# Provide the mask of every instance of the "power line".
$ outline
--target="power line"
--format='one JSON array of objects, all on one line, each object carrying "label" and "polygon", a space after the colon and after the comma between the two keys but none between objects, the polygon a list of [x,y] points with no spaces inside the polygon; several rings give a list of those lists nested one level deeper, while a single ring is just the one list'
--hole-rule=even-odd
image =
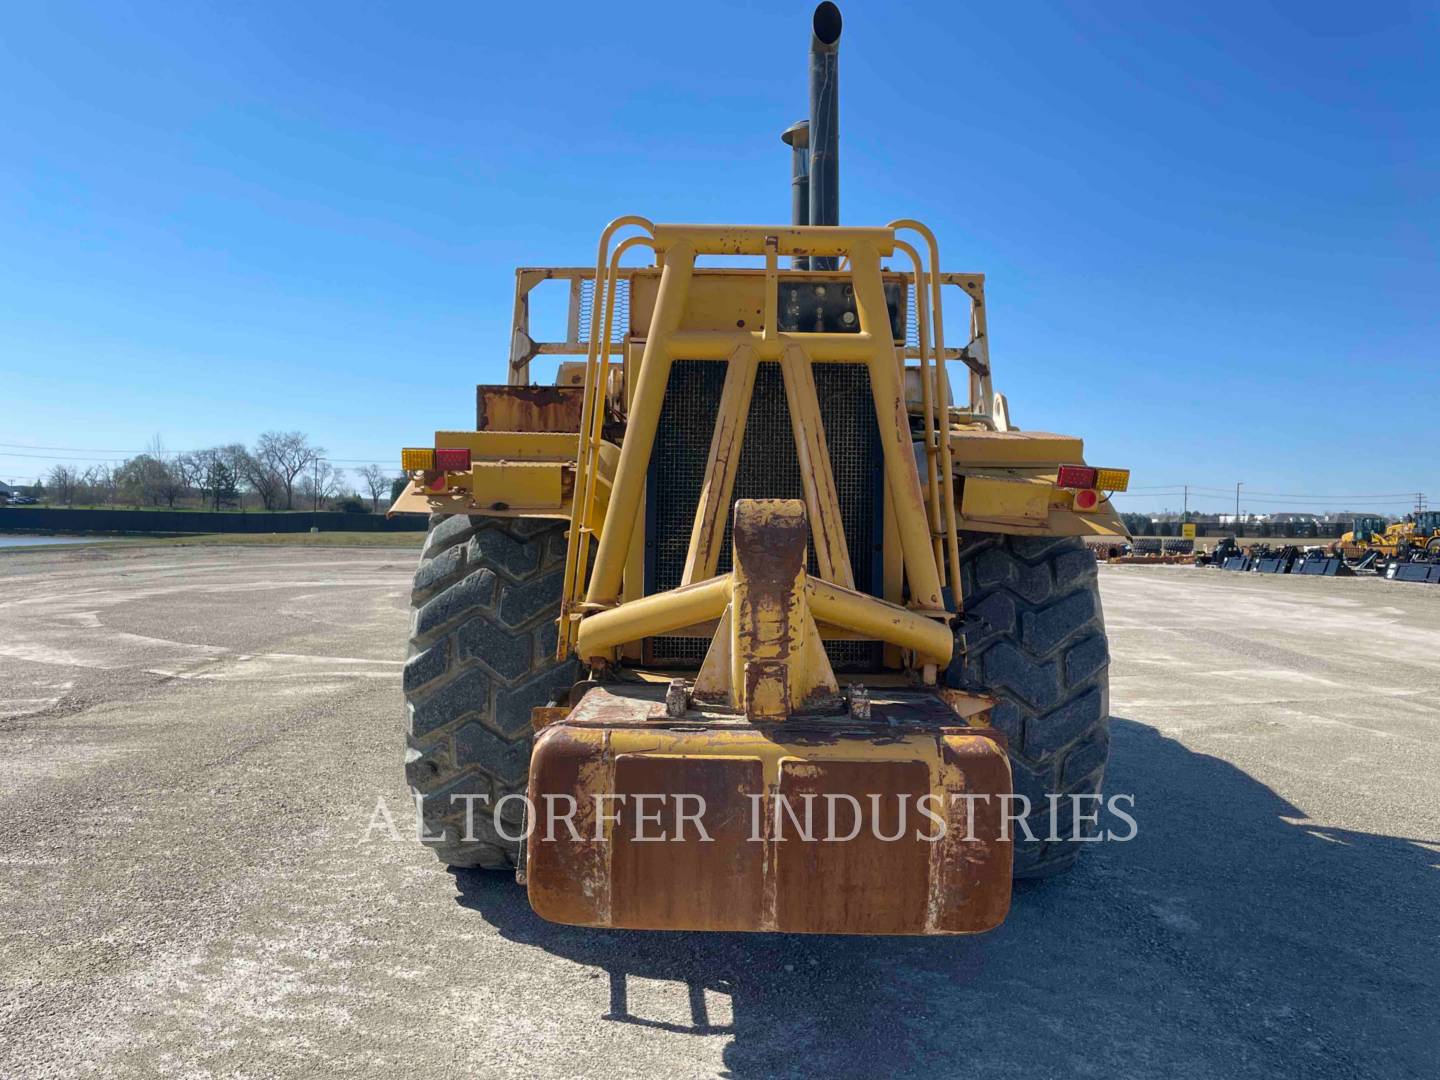
[{"label": "power line", "polygon": [[[19,452],[11,449],[0,450],[0,457],[11,457],[44,460],[71,461],[120,462],[128,459],[120,457],[90,457],[81,455],[111,453],[132,456],[154,453],[152,450],[126,450],[99,448],[76,448],[37,446],[22,444],[0,443],[0,447],[18,447],[29,450],[71,451],[63,454],[40,454]],[[348,464],[377,464],[384,458],[340,458],[324,455],[324,459],[333,463]],[[161,456],[172,457],[201,452],[200,450],[162,450]]]}]

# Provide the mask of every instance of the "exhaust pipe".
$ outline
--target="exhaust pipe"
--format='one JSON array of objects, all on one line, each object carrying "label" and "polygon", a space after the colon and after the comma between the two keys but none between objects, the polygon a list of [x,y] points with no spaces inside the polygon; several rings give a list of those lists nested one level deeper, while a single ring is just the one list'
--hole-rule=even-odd
[{"label": "exhaust pipe", "polygon": [[809,60],[809,127],[810,161],[809,220],[812,225],[839,225],[838,173],[838,45],[842,28],[842,19],[838,6],[827,0],[817,7],[813,16]]},{"label": "exhaust pipe", "polygon": [[[782,141],[791,147],[792,170],[792,207],[791,224],[796,225],[809,225],[809,120],[799,120],[782,134]],[[805,269],[809,268],[809,258],[805,256],[793,256],[791,260],[792,269]]]},{"label": "exhaust pipe", "polygon": [[[838,45],[843,25],[840,10],[831,0],[826,0],[814,10],[809,55],[809,119],[796,122],[782,134],[782,140],[792,149],[792,225],[833,225],[839,224],[838,173]],[[809,259],[798,257],[792,260],[794,267],[832,270],[838,267],[837,258],[817,256]]]}]

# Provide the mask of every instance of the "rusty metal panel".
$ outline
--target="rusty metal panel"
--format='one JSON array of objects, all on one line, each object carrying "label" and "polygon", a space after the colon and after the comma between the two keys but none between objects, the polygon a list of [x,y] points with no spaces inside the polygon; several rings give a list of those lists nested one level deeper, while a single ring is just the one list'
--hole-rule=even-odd
[{"label": "rusty metal panel", "polygon": [[579,433],[583,388],[568,386],[541,386],[479,385],[477,389],[477,429],[483,431],[548,432]]},{"label": "rusty metal panel", "polygon": [[[549,726],[537,736],[533,752],[527,793],[538,822],[527,843],[526,871],[528,896],[531,906],[542,918],[562,924],[601,926],[610,925],[610,877],[607,842],[596,839],[596,805],[588,794],[610,789],[610,772],[603,742],[561,723]],[[563,823],[547,817],[554,800],[567,795],[576,799],[573,837]]]},{"label": "rusty metal panel", "polygon": [[[931,873],[939,878],[933,893],[938,905],[932,915],[938,932],[960,932],[999,925],[1008,914],[1011,898],[1009,884],[1013,867],[1013,846],[998,840],[1004,833],[1000,800],[973,800],[937,848]],[[1012,780],[1007,756],[994,753],[995,744],[974,733],[951,728],[942,738],[942,755],[951,784],[946,797],[1009,790]],[[1002,878],[1007,887],[995,887]],[[963,786],[954,782],[963,777]]]},{"label": "rusty metal panel", "polygon": [[[628,754],[615,759],[615,789],[628,797],[611,838],[611,926],[634,928],[685,926],[741,931],[756,928],[764,921],[764,844],[750,842],[748,814],[706,815],[707,843],[693,823],[680,820],[683,811],[697,804],[676,802],[675,796],[699,796],[708,807],[733,806],[748,808],[750,797],[764,794],[763,764],[757,759]],[[664,800],[660,808],[632,800],[637,795],[660,795]],[[643,825],[637,820],[642,811],[648,819]],[[663,842],[647,838],[665,834]]]},{"label": "rusty metal panel", "polygon": [[[568,718],[547,725],[536,737],[528,791],[538,818],[527,845],[527,880],[532,907],[546,920],[579,925],[661,929],[920,934],[980,932],[999,925],[1009,908],[1012,846],[1001,830],[1001,796],[1011,793],[1011,780],[1003,736],[991,729],[957,725],[957,713],[935,694],[876,690],[872,724],[838,716],[755,726],[731,714],[693,707],[682,717],[667,716],[663,685],[590,689]],[[782,798],[800,815],[807,794],[820,807],[836,796],[835,831],[824,809],[815,810],[816,831],[796,835],[794,815],[776,806]],[[682,837],[674,795],[700,796],[708,842],[686,820]],[[574,799],[573,834],[543,817],[546,799]],[[975,806],[973,824],[952,796],[989,796]],[[918,808],[924,797],[946,826],[941,832]],[[637,793],[662,797],[639,808],[631,800]],[[596,811],[596,795],[609,798],[608,810]],[[858,806],[863,822],[845,812]]]},{"label": "rusty metal panel", "polygon": [[[824,830],[830,834],[829,810],[833,804],[836,836],[856,835],[847,841],[807,840],[783,835],[793,821],[782,813],[771,824],[781,832],[774,839],[777,866],[776,929],[786,932],[886,934],[924,934],[930,894],[930,843],[914,839],[916,801],[930,792],[930,770],[923,761],[786,761],[781,766],[780,790],[792,810],[808,805],[816,812],[825,809]],[[837,797],[842,793],[858,799],[854,806]],[[901,836],[892,842],[879,837]],[[826,794],[838,796],[827,803]]]}]

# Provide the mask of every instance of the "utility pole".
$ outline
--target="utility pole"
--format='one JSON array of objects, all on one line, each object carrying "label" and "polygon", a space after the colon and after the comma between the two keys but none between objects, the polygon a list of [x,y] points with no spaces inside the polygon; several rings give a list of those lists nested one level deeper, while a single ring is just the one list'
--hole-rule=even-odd
[{"label": "utility pole", "polygon": [[1238,531],[1240,519],[1240,494],[1241,482],[1236,482],[1235,523]]},{"label": "utility pole", "polygon": [[1184,505],[1182,515],[1182,523],[1188,521],[1188,484],[1184,484]]}]

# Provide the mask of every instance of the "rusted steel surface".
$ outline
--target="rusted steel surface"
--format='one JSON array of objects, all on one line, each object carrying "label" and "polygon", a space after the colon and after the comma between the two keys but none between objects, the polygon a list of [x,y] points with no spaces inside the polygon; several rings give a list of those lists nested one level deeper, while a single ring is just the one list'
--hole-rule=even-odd
[{"label": "rusted steel surface", "polygon": [[483,431],[514,431],[579,433],[583,390],[575,387],[561,386],[478,385],[477,390],[477,429]]},{"label": "rusted steel surface", "polygon": [[[683,821],[683,815],[701,805],[732,811],[736,806],[748,812],[751,797],[764,797],[764,767],[759,759],[680,758],[626,753],[615,760],[616,791],[657,797],[639,803],[631,797],[621,809],[611,843],[611,918],[614,925],[634,927],[698,926],[710,929],[741,931],[757,928],[765,919],[765,845],[748,841],[745,828],[707,827],[711,840],[705,842],[695,821]],[[652,841],[663,830],[668,840]]]},{"label": "rusted steel surface", "polygon": [[531,709],[531,721],[532,729],[537,732],[553,723],[559,722],[567,717],[571,711],[568,706],[536,706]]},{"label": "rusted steel surface", "polygon": [[[535,810],[526,863],[531,906],[546,920],[579,925],[661,929],[900,934],[975,933],[998,926],[1009,909],[1011,842],[1001,830],[1002,796],[1011,792],[1004,738],[992,729],[963,727],[958,714],[982,715],[980,706],[956,708],[933,694],[875,689],[869,724],[838,714],[757,726],[734,714],[697,708],[678,718],[666,715],[666,685],[615,685],[590,688],[567,719],[547,726],[536,738],[528,792]],[[575,801],[569,822],[548,819],[544,807]],[[919,809],[925,798],[944,828]]]},{"label": "rusted steel surface", "polygon": [[788,761],[781,764],[780,791],[792,807],[825,805],[826,793],[849,793],[856,803],[835,799],[835,828],[836,842],[805,842],[785,833],[799,832],[782,812],[775,840],[785,844],[777,861],[776,925],[788,931],[913,934],[924,933],[929,916],[930,843],[913,839],[913,831],[930,827],[930,821],[911,822],[910,811],[930,789],[930,769],[921,761],[862,761],[856,762]]},{"label": "rusted steel surface", "polygon": [[818,644],[818,634],[805,599],[805,554],[809,533],[804,506],[797,500],[738,500],[734,518],[734,578],[731,607],[732,628],[731,654],[733,703],[753,719],[783,719],[798,710],[835,698],[838,692],[835,677]]}]

